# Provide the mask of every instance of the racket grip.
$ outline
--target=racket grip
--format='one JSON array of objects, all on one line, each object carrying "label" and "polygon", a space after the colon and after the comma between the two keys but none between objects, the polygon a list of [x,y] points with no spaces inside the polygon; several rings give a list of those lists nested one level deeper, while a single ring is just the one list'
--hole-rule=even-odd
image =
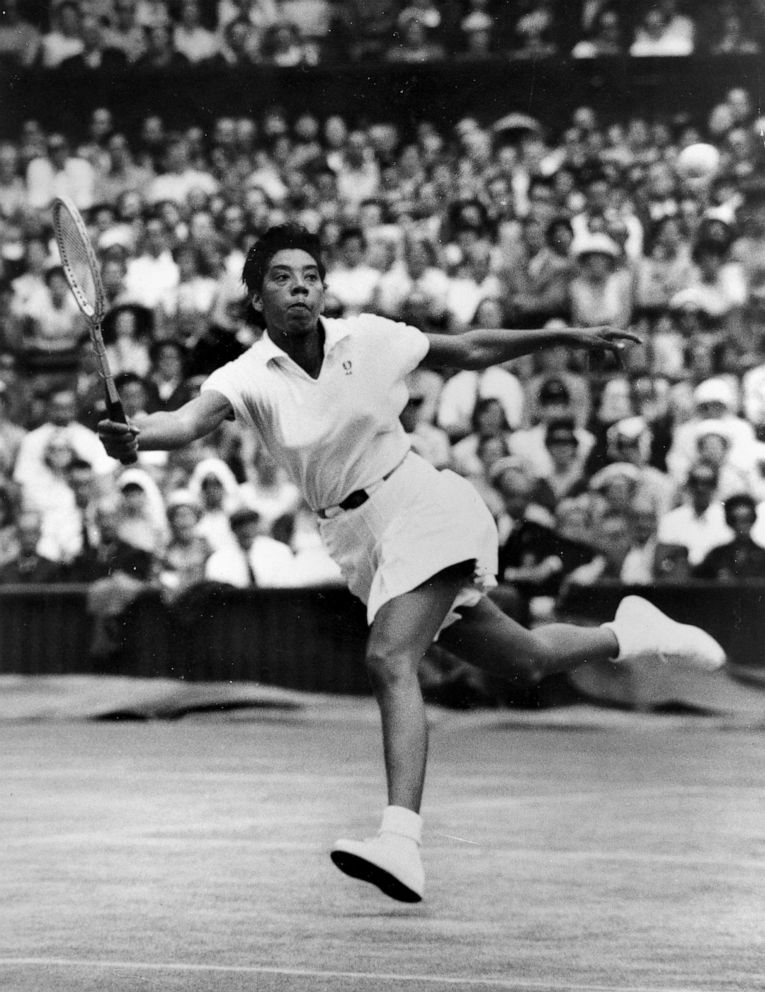
[{"label": "racket grip", "polygon": [[[107,400],[106,409],[108,419],[114,422],[126,424],[128,423],[122,403],[118,400]],[[120,462],[125,465],[134,464],[137,460],[137,455],[133,452],[120,458]]]}]

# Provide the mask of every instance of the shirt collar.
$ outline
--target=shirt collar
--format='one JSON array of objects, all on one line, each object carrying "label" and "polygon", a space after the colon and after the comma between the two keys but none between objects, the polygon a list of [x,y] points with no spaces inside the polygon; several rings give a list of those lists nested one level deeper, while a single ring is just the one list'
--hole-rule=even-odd
[{"label": "shirt collar", "polygon": [[[348,336],[350,330],[346,321],[322,317],[320,319],[325,333],[324,356],[326,357],[341,340]],[[276,344],[265,331],[260,339],[254,346],[258,351],[262,360],[265,365],[288,358],[287,353]]]}]

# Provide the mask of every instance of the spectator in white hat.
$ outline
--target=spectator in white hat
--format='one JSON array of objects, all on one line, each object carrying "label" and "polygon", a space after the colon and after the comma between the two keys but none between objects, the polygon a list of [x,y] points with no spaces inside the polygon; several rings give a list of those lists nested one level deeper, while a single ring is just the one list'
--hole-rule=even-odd
[{"label": "spectator in white hat", "polygon": [[745,463],[750,456],[749,452],[755,443],[755,433],[751,424],[737,415],[738,397],[729,380],[719,376],[705,380],[696,387],[693,397],[694,414],[687,422],[677,426],[667,457],[668,472],[678,485],[683,483],[692,464],[697,456],[697,435],[699,423],[709,419],[721,421],[730,437],[730,448],[731,458],[742,459]]},{"label": "spectator in white hat", "polygon": [[625,328],[629,326],[632,313],[632,277],[626,269],[617,269],[617,263],[620,253],[617,245],[606,234],[594,233],[574,242],[573,253],[579,264],[579,272],[571,282],[569,290],[572,322],[578,325],[593,327],[607,324],[612,327]]}]

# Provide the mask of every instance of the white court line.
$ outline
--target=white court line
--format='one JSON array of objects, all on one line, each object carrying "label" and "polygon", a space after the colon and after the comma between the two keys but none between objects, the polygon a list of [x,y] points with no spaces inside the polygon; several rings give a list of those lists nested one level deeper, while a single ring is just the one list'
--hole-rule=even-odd
[{"label": "white court line", "polygon": [[620,985],[581,983],[561,983],[553,979],[548,981],[519,978],[462,978],[454,976],[439,976],[411,973],[382,973],[271,967],[259,966],[211,965],[176,962],[107,961],[95,959],[30,958],[0,958],[0,967],[25,967],[86,969],[210,974],[253,975],[266,975],[323,979],[351,979],[357,981],[408,983],[413,982],[438,986],[487,987],[512,990],[516,992],[547,990],[551,992],[729,992],[730,987],[685,985],[672,986]]}]

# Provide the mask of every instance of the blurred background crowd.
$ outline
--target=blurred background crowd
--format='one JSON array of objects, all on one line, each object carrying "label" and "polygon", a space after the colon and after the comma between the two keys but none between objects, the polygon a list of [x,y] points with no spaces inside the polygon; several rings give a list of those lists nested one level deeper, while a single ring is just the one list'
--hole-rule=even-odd
[{"label": "blurred background crowd", "polygon": [[[141,453],[137,467],[122,468],[106,456],[93,430],[101,413],[101,385],[92,367],[85,326],[64,281],[51,231],[52,197],[67,193],[83,211],[99,256],[109,306],[104,328],[109,357],[127,413],[177,408],[194,395],[207,373],[247,348],[262,333],[239,280],[247,247],[267,226],[293,220],[319,233],[326,253],[328,315],[375,312],[431,331],[458,334],[471,327],[608,326],[633,329],[643,340],[617,364],[556,348],[487,372],[416,372],[402,421],[415,451],[472,479],[496,517],[500,535],[500,601],[521,620],[540,620],[569,586],[608,579],[632,584],[765,577],[765,188],[757,181],[765,156],[757,95],[737,86],[701,115],[605,116],[582,104],[561,127],[517,112],[487,124],[476,115],[443,127],[424,116],[407,128],[382,120],[288,112],[276,104],[258,115],[217,117],[209,127],[175,125],[170,107],[128,129],[118,106],[89,110],[76,134],[27,118],[0,148],[0,582],[91,582],[117,573],[160,585],[170,597],[204,580],[242,586],[315,586],[340,582],[298,493],[254,438],[232,423],[198,444],[173,453]],[[302,0],[97,0],[40,4],[6,1],[0,16],[0,59],[44,71],[64,66],[111,72],[126,63],[270,60],[283,67],[329,59],[433,60],[480,46],[518,56],[691,55],[695,50],[746,55],[759,51],[765,5],[753,2],[618,4],[594,1],[578,5],[574,21],[555,1],[385,4]],[[694,178],[676,167],[680,150],[700,140],[717,146],[721,161],[713,174]]]},{"label": "blurred background crowd", "polygon": [[565,3],[560,0],[406,0],[400,4],[371,0],[7,0],[0,23],[0,52],[24,65],[50,69],[64,65],[114,69],[125,63],[151,68],[216,61],[226,65],[270,64],[287,67],[324,61],[380,59],[414,63],[451,57],[483,58],[501,54],[520,59],[567,55],[582,59],[626,55],[638,57],[688,56],[696,52],[725,55],[753,54],[760,50],[765,24],[765,5],[759,0],[706,0],[684,5],[675,0],[630,4],[620,0],[585,0],[581,3]]}]

